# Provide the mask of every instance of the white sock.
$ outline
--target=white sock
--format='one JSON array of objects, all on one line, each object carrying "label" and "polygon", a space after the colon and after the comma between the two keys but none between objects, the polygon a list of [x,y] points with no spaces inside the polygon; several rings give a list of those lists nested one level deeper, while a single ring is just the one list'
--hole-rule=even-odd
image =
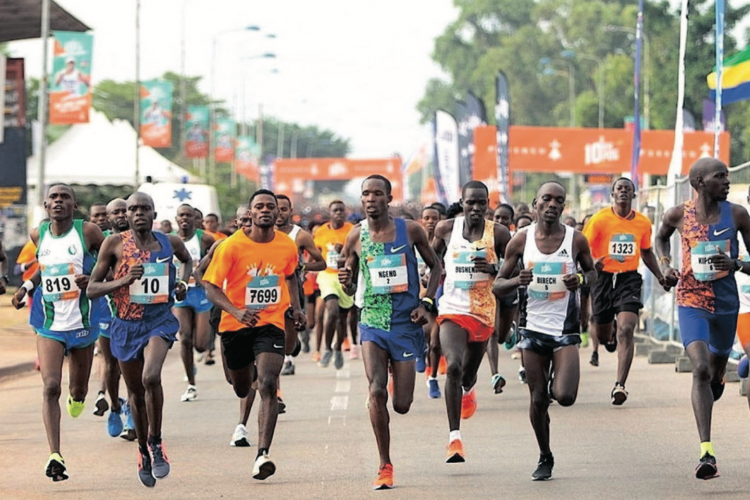
[{"label": "white sock", "polygon": [[455,431],[450,431],[449,438],[449,442],[451,442],[455,440],[461,440],[461,435],[460,430],[453,430]]},{"label": "white sock", "polygon": [[284,361],[287,362],[293,362],[293,356],[289,355],[285,355]]},{"label": "white sock", "polygon": [[431,376],[430,375],[429,380],[437,380],[437,377],[433,377]]}]

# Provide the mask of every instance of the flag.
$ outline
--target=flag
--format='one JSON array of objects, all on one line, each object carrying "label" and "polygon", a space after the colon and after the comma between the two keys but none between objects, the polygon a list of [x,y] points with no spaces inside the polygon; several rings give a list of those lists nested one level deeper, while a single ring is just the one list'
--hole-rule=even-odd
[{"label": "flag", "polygon": [[[703,110],[702,117],[703,131],[708,132],[714,132],[715,130],[716,111],[715,102],[708,99],[703,99]],[[726,117],[724,112],[722,109],[719,115],[720,132],[724,132],[726,129]]]},{"label": "flag", "polygon": [[[715,0],[715,16],[716,20],[715,29],[715,40],[716,82],[723,82],[724,35],[725,13],[725,0]],[[714,121],[715,125],[714,136],[714,157],[718,158],[719,154],[720,140],[720,117],[722,109],[723,95],[722,85],[715,89],[715,116]]]},{"label": "flag", "polygon": [[459,173],[459,181],[461,186],[473,179],[474,171],[474,130],[479,126],[486,125],[486,114],[485,107],[481,100],[470,91],[467,94],[466,102],[456,101],[456,111],[455,116],[458,123],[459,164],[460,168]]},{"label": "flag", "polygon": [[[678,93],[677,110],[674,137],[674,143],[668,171],[668,182],[671,183],[682,174],[682,169],[684,136],[683,123],[683,114],[681,111],[684,105],[685,89],[685,62],[688,26],[688,0],[682,0],[681,4],[680,25],[680,35],[678,69]],[[669,203],[675,203],[673,198]]]},{"label": "flag", "polygon": [[638,173],[638,168],[640,159],[641,141],[640,99],[641,65],[643,42],[643,22],[644,0],[639,0],[636,27],[636,41],[634,79],[634,120],[633,143],[631,162],[631,180],[636,188],[639,182]]},{"label": "flag", "polygon": [[185,122],[185,149],[184,153],[186,158],[206,158],[208,155],[208,145],[209,141],[208,134],[210,109],[206,106],[188,106],[188,111]]},{"label": "flag", "polygon": [[236,151],[235,166],[237,173],[256,183],[257,186],[260,182],[260,178],[259,161],[260,149],[251,136],[239,136],[237,140]]},{"label": "flag", "polygon": [[216,122],[214,134],[214,153],[216,162],[224,162],[228,163],[234,161],[235,139],[235,123],[232,119],[226,118],[218,118]]},{"label": "flag", "polygon": [[49,123],[54,124],[67,124],[88,123],[91,103],[91,68],[93,36],[85,33],[55,31],[54,36],[53,63],[53,72],[50,79],[50,88]]},{"label": "flag", "polygon": [[171,127],[172,111],[173,85],[170,81],[156,80],[141,82],[140,92],[141,102],[140,131],[143,145],[159,148],[167,148],[172,146],[172,131]]},{"label": "flag", "polygon": [[[743,100],[750,98],[750,45],[748,47],[729,58],[723,61],[722,80],[721,92],[723,105]],[[710,98],[714,101],[716,97],[717,75],[715,71],[708,75],[707,80],[710,91]]]},{"label": "flag", "polygon": [[[406,200],[414,200],[418,199],[420,193],[416,192],[422,189],[424,182],[424,175],[430,162],[430,141],[426,139],[409,158],[408,160],[402,163],[401,177],[404,188],[404,196]],[[419,178],[412,178],[418,174]]]},{"label": "flag", "polygon": [[510,120],[510,99],[509,86],[506,75],[502,71],[498,71],[496,78],[496,100],[495,113],[497,142],[497,154],[498,178],[500,198],[501,202],[507,202],[510,198],[509,169],[508,154]]},{"label": "flag", "polygon": [[438,198],[441,203],[448,204],[458,201],[461,196],[461,186],[459,174],[459,149],[458,126],[455,118],[450,114],[439,109],[435,114],[434,122],[435,170],[435,183],[437,187]]}]

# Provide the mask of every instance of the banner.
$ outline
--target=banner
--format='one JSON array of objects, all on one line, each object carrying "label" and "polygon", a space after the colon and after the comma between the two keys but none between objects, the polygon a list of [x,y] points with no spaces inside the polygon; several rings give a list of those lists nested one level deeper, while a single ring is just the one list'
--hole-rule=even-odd
[{"label": "banner", "polygon": [[509,168],[508,157],[509,136],[510,118],[510,97],[509,86],[506,75],[502,71],[498,71],[496,78],[496,104],[495,108],[497,156],[498,176],[500,200],[506,203],[510,198]]},{"label": "banner", "polygon": [[235,156],[235,121],[229,118],[220,118],[216,120],[214,135],[214,150],[215,162],[224,162],[229,163],[233,161]]},{"label": "banner", "polygon": [[171,147],[172,132],[171,127],[173,86],[172,82],[160,80],[143,81],[140,88],[141,104],[140,132],[143,145],[158,148],[164,148]]},{"label": "banner", "polygon": [[404,186],[404,200],[415,200],[419,199],[421,190],[426,182],[426,175],[428,175],[428,169],[431,157],[431,149],[430,145],[431,141],[425,140],[418,148],[402,165],[401,179]]},{"label": "banner", "polygon": [[[704,99],[703,102],[702,123],[704,132],[715,132],[715,121],[716,111],[715,102],[708,99]],[[723,108],[718,116],[720,116],[719,123],[720,131],[723,132],[726,130],[726,117]]]},{"label": "banner", "polygon": [[208,106],[188,106],[188,110],[185,122],[185,149],[184,154],[186,158],[208,158],[208,149],[209,139],[208,135],[210,112]]},{"label": "banner", "polygon": [[474,144],[474,172],[473,179],[483,182],[487,185],[489,192],[490,205],[494,207],[500,203],[500,197],[498,175],[497,132],[495,126],[480,126],[475,129],[473,134]]},{"label": "banner", "polygon": [[53,69],[50,83],[49,124],[65,124],[88,123],[91,100],[91,69],[93,36],[85,33],[56,31],[54,34]]},{"label": "banner", "polygon": [[259,164],[260,148],[251,136],[239,136],[237,140],[235,166],[237,173],[256,183],[256,185],[260,185],[260,173]]},{"label": "banner", "polygon": [[683,116],[681,112],[684,106],[685,90],[685,61],[687,40],[688,24],[688,0],[682,0],[681,4],[680,25],[679,53],[678,66],[678,95],[676,111],[676,120],[674,134],[674,142],[672,150],[667,182],[672,183],[680,175],[683,170],[683,156],[677,153],[683,150],[684,145]]},{"label": "banner", "polygon": [[434,129],[435,152],[434,156],[435,166],[435,179],[438,190],[438,198],[441,203],[448,204],[459,200],[461,196],[461,186],[459,174],[460,163],[459,158],[459,149],[458,126],[454,117],[445,111],[439,110],[435,112]]},{"label": "banner", "polygon": [[459,178],[459,182],[461,186],[473,179],[474,141],[473,135],[475,128],[482,125],[486,125],[486,111],[483,103],[469,90],[465,104],[463,101],[456,101],[456,118],[458,125],[458,140],[460,155],[459,159],[460,165]]}]

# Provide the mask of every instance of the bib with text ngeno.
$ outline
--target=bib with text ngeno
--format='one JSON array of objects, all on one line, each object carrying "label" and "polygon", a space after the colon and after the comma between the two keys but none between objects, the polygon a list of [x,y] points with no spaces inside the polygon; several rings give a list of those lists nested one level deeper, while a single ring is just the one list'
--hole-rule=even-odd
[{"label": "bib with text ngeno", "polygon": [[406,292],[408,289],[408,278],[405,254],[392,254],[390,255],[368,256],[368,267],[370,274],[373,294],[390,294]]}]

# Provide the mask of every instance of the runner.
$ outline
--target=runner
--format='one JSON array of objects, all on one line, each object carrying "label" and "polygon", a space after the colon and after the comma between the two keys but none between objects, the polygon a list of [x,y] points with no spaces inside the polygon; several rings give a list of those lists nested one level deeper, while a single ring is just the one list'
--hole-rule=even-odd
[{"label": "runner", "polygon": [[[361,312],[360,327],[364,364],[369,386],[369,413],[379,452],[380,464],[378,476],[373,485],[373,489],[388,489],[393,487],[393,467],[390,456],[389,415],[387,409],[389,364],[392,371],[393,385],[393,410],[401,415],[407,413],[413,400],[415,377],[415,356],[424,350],[424,340],[422,326],[427,323],[427,314],[435,313],[434,298],[441,272],[441,267],[428,241],[424,230],[416,222],[390,218],[387,205],[392,201],[390,181],[381,175],[371,175],[362,183],[361,200],[366,219],[356,226],[347,237],[344,252],[346,259],[344,268],[339,270],[339,279],[347,294],[354,295],[359,285],[364,288],[363,307]],[[430,278],[424,298],[419,299],[419,282],[415,246],[430,269]]]},{"label": "runner", "polygon": [[[634,355],[634,331],[638,324],[639,312],[643,306],[641,300],[643,279],[638,271],[640,258],[665,290],[669,289],[651,247],[651,224],[647,217],[632,209],[632,203],[636,196],[634,184],[629,178],[618,178],[612,186],[612,206],[602,209],[592,216],[586,225],[583,233],[588,240],[599,278],[592,289],[592,321],[594,334],[609,352],[617,351],[618,359],[617,378],[611,393],[612,405],[623,405],[628,396],[625,386]],[[616,318],[616,332],[612,324]]]},{"label": "runner", "polygon": [[[291,201],[286,195],[280,194],[277,197],[279,214],[275,222],[276,230],[288,235],[295,243],[298,249],[300,265],[297,270],[297,275],[299,280],[298,287],[300,294],[299,304],[304,304],[303,286],[300,279],[306,270],[315,271],[325,271],[326,263],[315,244],[311,235],[299,226],[290,222],[293,209]],[[293,310],[287,310],[285,317],[286,349],[284,364],[281,375],[294,375],[295,371],[294,359],[292,354],[298,341],[298,335],[292,315]],[[310,259],[307,263],[301,256],[306,252]]]},{"label": "runner", "polygon": [[[278,216],[277,197],[269,190],[257,190],[250,199],[251,228],[244,227],[217,247],[212,260],[203,278],[211,302],[223,311],[219,329],[230,379],[237,397],[244,398],[249,394],[255,376],[261,397],[258,452],[253,469],[253,479],[262,480],[275,473],[276,467],[268,455],[277,421],[278,409],[277,395],[278,379],[283,363],[285,348],[284,316],[291,303],[296,328],[304,327],[305,317],[299,303],[298,283],[295,271],[298,263],[298,248],[288,237],[275,231],[274,224]],[[221,290],[226,280],[226,294]]]},{"label": "runner", "polygon": [[[344,244],[353,224],[346,222],[347,212],[346,205],[342,201],[334,200],[329,205],[330,222],[325,224],[318,229],[315,236],[315,244],[321,251],[327,265],[326,269],[318,274],[317,279],[321,295],[325,304],[324,335],[324,350],[318,365],[323,368],[327,367],[334,355],[334,365],[337,370],[344,367],[344,359],[341,350],[343,342],[346,336],[347,316],[354,302],[353,298],[345,294],[337,278],[338,262]],[[334,332],[336,336],[334,343]],[[333,353],[331,350],[333,343]]]},{"label": "runner", "polygon": [[[702,158],[691,166],[689,174],[690,185],[697,191],[697,198],[667,210],[656,236],[656,246],[664,276],[671,285],[679,278],[677,289],[678,316],[682,341],[693,368],[693,377],[691,399],[701,444],[699,464],[694,471],[698,479],[710,479],[718,476],[715,454],[711,440],[711,423],[713,404],[723,394],[726,365],[734,340],[739,309],[739,301],[734,274],[739,271],[750,275],[750,263],[737,260],[738,252],[737,234],[741,232],[746,248],[750,248],[750,217],[745,208],[727,201],[730,183],[727,166],[714,158]],[[683,268],[681,274],[671,267],[671,249],[670,238],[677,229],[681,235]]]},{"label": "runner", "polygon": [[94,345],[98,334],[96,310],[88,296],[89,274],[94,264],[94,258],[104,238],[98,225],[74,219],[74,210],[78,208],[74,190],[66,184],[55,184],[48,189],[45,207],[51,219],[32,231],[30,237],[38,249],[37,257],[41,271],[19,288],[12,301],[16,308],[22,307],[25,295],[35,287],[30,322],[37,334],[37,348],[44,388],[42,411],[50,452],[45,474],[55,482],[69,479],[65,463],[60,451],[60,401],[63,363],[66,355],[69,359],[69,394],[66,400],[67,413],[74,418],[79,417],[84,409],[93,357]]},{"label": "runner", "polygon": [[[164,479],[170,472],[170,464],[162,442],[163,393],[161,382],[162,367],[168,351],[176,339],[179,323],[170,310],[174,301],[172,294],[180,301],[187,295],[186,280],[190,277],[192,258],[179,237],[152,231],[155,214],[152,197],[144,193],[136,192],[127,199],[127,214],[130,229],[108,238],[102,248],[91,278],[89,293],[94,298],[111,294],[116,307],[116,314],[110,326],[110,346],[112,353],[119,361],[120,369],[129,392],[129,402],[135,425],[139,448],[138,478],[144,486],[154,487],[157,479]],[[182,280],[175,283],[175,270],[173,259],[176,254],[182,264]],[[110,271],[114,274],[112,280],[105,280]]]},{"label": "runner", "polygon": [[217,241],[227,238],[227,236],[219,231],[219,220],[217,214],[210,213],[205,216],[203,223],[203,230],[211,236]]},{"label": "runner", "polygon": [[[593,366],[598,366],[598,352],[599,342],[595,334],[592,338],[589,334],[591,319],[591,286],[582,286],[580,289],[580,309],[581,313],[580,317],[581,327],[581,348],[587,348],[590,340],[592,344],[592,354],[589,363]],[[589,214],[584,217],[581,223],[581,232],[585,228],[592,215]]]},{"label": "runner", "polygon": [[[425,352],[428,377],[426,382],[428,389],[428,394],[430,398],[437,399],[442,396],[437,376],[442,354],[440,344],[439,328],[436,319],[433,315],[428,315],[428,323],[424,326],[424,330],[427,347]],[[434,206],[428,206],[422,209],[421,220],[421,224],[427,234],[428,241],[432,242],[435,234],[435,229],[441,220],[441,216],[439,210]],[[421,295],[424,296],[429,278],[429,269],[419,253],[417,253],[421,286]],[[439,305],[440,297],[442,293],[442,286],[440,286],[436,294],[436,305]]]},{"label": "runner", "polygon": [[[477,404],[474,386],[477,379],[477,372],[485,353],[487,341],[493,334],[495,327],[496,302],[492,292],[492,283],[498,272],[498,257],[503,255],[511,234],[506,227],[484,218],[489,202],[489,190],[483,182],[471,181],[463,186],[462,193],[463,216],[441,222],[436,228],[432,246],[438,257],[444,260],[446,272],[444,291],[439,304],[440,345],[448,366],[445,390],[446,407],[449,424],[449,441],[446,463],[466,462],[460,431],[460,420],[471,418],[476,410]],[[517,295],[513,293],[511,297],[511,303]]]},{"label": "runner", "polygon": [[[737,369],[740,378],[745,379],[748,377],[748,354],[750,354],[750,276],[743,273],[736,273],[736,278],[740,302],[737,326],[737,341],[739,342],[746,354],[739,362]],[[740,240],[740,258],[744,261],[750,260],[747,249]],[[747,391],[747,398],[750,407],[750,391]],[[750,204],[750,190],[749,188],[747,200]]]},{"label": "runner", "polygon": [[203,214],[201,210],[197,208],[194,209],[195,215],[195,227],[198,228],[203,228],[204,226],[204,221]]},{"label": "runner", "polygon": [[[203,286],[191,275],[188,281],[188,290],[186,300],[174,303],[174,314],[180,323],[180,334],[181,356],[188,384],[186,391],[181,396],[181,402],[188,402],[197,399],[197,390],[195,378],[197,371],[194,359],[194,350],[202,354],[208,347],[210,334],[209,315],[211,304],[207,298]],[[184,204],[178,207],[175,221],[178,227],[177,234],[190,254],[192,261],[192,268],[197,267],[201,259],[207,252],[214,242],[214,238],[202,229],[196,229],[195,225],[194,209],[190,205]],[[179,271],[179,263],[176,259],[175,264]]]},{"label": "runner", "polygon": [[493,214],[493,219],[495,222],[500,224],[511,230],[513,223],[515,215],[514,210],[512,206],[506,203],[501,203],[495,210]]},{"label": "runner", "polygon": [[[540,450],[538,466],[532,475],[532,480],[546,480],[551,478],[554,461],[550,448],[550,422],[548,410],[551,397],[564,407],[571,406],[576,400],[580,375],[578,347],[580,335],[578,287],[596,281],[596,273],[586,238],[571,227],[561,224],[560,217],[565,205],[565,189],[557,182],[546,182],[539,188],[532,206],[536,209],[538,222],[513,237],[508,246],[503,264],[493,290],[497,298],[506,295],[523,286],[528,286],[528,293],[521,317],[520,332],[523,338],[519,345],[523,352],[523,360],[530,393],[530,418]],[[520,262],[524,266],[517,277],[510,278]],[[576,264],[581,266],[583,273],[576,274]]]}]

